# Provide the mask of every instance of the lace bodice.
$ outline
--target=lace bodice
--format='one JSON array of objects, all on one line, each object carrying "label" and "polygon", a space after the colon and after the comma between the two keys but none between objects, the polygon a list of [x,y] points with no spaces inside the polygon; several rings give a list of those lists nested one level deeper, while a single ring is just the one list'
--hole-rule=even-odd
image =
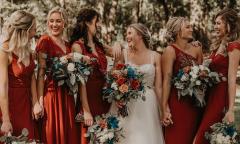
[{"label": "lace bodice", "polygon": [[127,51],[126,49],[124,52],[124,58],[125,64],[128,64],[133,67],[137,69],[144,74],[144,80],[143,80],[145,84],[145,86],[150,86],[152,88],[154,87],[155,71],[154,60],[153,51],[151,54],[151,63],[147,64],[137,65],[133,63],[128,60]]}]

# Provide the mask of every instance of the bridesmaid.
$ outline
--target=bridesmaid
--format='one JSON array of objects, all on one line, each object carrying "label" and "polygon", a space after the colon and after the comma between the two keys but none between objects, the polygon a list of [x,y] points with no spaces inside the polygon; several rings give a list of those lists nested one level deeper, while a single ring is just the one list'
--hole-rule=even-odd
[{"label": "bridesmaid", "polygon": [[196,63],[202,63],[202,51],[201,47],[194,46],[188,42],[193,38],[192,34],[193,30],[192,27],[187,19],[182,17],[173,17],[168,21],[167,26],[167,33],[166,37],[170,43],[170,44],[165,50],[162,57],[163,83],[163,88],[162,109],[163,113],[162,118],[162,122],[165,126],[165,140],[166,144],[175,144],[176,142],[180,144],[191,144],[193,140],[198,127],[200,116],[201,118],[201,109],[196,107],[193,102],[192,98],[186,97],[178,99],[177,91],[171,83],[172,78],[175,77],[179,70],[184,67],[193,65],[193,61]]},{"label": "bridesmaid", "polygon": [[35,66],[33,58],[31,54],[30,41],[36,33],[36,24],[35,17],[31,14],[24,11],[17,11],[13,13],[5,24],[3,36],[3,40],[1,44],[0,55],[0,80],[0,102],[1,110],[0,115],[1,119],[0,122],[2,123],[1,127],[1,131],[5,134],[11,132],[15,136],[19,136],[23,128],[27,128],[29,132],[29,139],[35,139],[37,135],[35,132],[34,121],[33,122],[32,111],[36,119],[38,119],[42,110],[39,103],[37,99],[36,83],[36,79],[34,74],[34,70]]},{"label": "bridesmaid", "polygon": [[207,104],[204,115],[194,141],[194,144],[206,144],[210,143],[204,137],[206,131],[210,131],[210,126],[215,123],[220,122],[224,120],[229,123],[234,122],[234,106],[236,91],[236,81],[237,69],[239,61],[239,55],[240,43],[239,39],[240,33],[240,27],[239,23],[240,23],[238,15],[236,11],[232,9],[225,9],[216,14],[215,18],[214,33],[215,37],[212,41],[211,49],[212,47],[212,53],[209,57],[212,61],[210,65],[211,70],[223,74],[223,76],[228,77],[228,81],[223,81],[218,84],[212,88],[210,90],[209,96]]},{"label": "bridesmaid", "polygon": [[86,85],[82,85],[81,92],[81,98],[83,110],[84,120],[84,124],[81,124],[81,143],[84,144],[88,143],[85,134],[87,130],[87,126],[92,125],[94,116],[103,114],[108,112],[110,107],[110,103],[103,101],[102,94],[102,89],[105,82],[105,74],[107,67],[107,62],[106,55],[111,56],[116,53],[116,58],[120,52],[120,46],[115,51],[110,47],[101,43],[96,36],[97,29],[100,25],[100,14],[96,10],[89,8],[83,8],[79,13],[77,17],[77,24],[74,29],[71,38],[70,42],[72,45],[72,51],[82,53],[82,54],[96,59],[96,61],[92,62],[91,65],[93,67],[93,71],[90,75]]},{"label": "bridesmaid", "polygon": [[51,67],[52,63],[51,64],[50,58],[56,57],[67,56],[71,59],[71,50],[70,46],[67,42],[63,40],[63,31],[66,26],[66,22],[67,18],[63,9],[58,7],[54,7],[48,14],[47,23],[49,34],[47,35],[43,35],[38,42],[37,47],[39,68],[38,73],[38,80],[37,78],[38,86],[38,94],[40,97],[40,104],[44,106],[44,113],[42,129],[42,136],[43,142],[49,144],[67,144],[65,143],[74,144],[79,143],[77,135],[77,130],[75,122],[75,110],[74,97],[68,94],[68,89],[62,86],[57,86],[54,82],[50,73],[47,76],[45,80],[45,72],[46,68]]}]

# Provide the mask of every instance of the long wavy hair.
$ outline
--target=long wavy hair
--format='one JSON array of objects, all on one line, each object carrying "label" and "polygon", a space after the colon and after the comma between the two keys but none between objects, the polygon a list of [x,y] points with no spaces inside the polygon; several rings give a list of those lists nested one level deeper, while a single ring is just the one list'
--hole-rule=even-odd
[{"label": "long wavy hair", "polygon": [[[86,24],[87,22],[91,22],[94,18],[95,17],[97,17],[97,22],[100,18],[100,14],[95,10],[91,8],[84,8],[82,9],[81,9],[77,17],[77,22],[70,37],[70,42],[71,46],[76,40],[77,42],[80,38],[84,41],[84,45],[89,53],[90,51],[91,53],[91,47],[88,46],[88,26]],[[100,42],[96,36],[93,37],[93,42],[102,48],[103,46],[101,42]]]},{"label": "long wavy hair", "polygon": [[216,20],[216,18],[220,16],[224,23],[225,23],[226,32],[226,37],[225,37],[222,39],[218,37],[214,36],[214,32],[213,32],[211,40],[211,44],[210,48],[211,50],[215,50],[219,48],[222,48],[223,50],[223,54],[227,54],[226,49],[228,42],[231,42],[236,40],[239,39],[240,35],[240,20],[237,11],[233,10],[235,9],[226,8],[224,9],[215,15],[214,20]]},{"label": "long wavy hair", "polygon": [[[1,44],[8,43],[8,49],[1,47],[2,50],[12,54],[13,53],[18,56],[18,60],[17,62],[19,65],[21,61],[22,62],[25,64],[29,64],[30,63],[29,58],[32,51],[30,46],[29,31],[32,27],[35,21],[35,17],[31,14],[21,10],[17,10],[19,11],[15,11],[7,20],[4,24],[3,30],[3,34]],[[10,57],[12,56],[11,54]]]}]

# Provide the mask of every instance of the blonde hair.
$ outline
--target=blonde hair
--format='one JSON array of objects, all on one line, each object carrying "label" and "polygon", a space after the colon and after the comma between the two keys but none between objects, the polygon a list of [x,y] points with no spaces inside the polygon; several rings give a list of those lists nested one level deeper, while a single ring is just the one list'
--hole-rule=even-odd
[{"label": "blonde hair", "polygon": [[[57,6],[57,7],[52,8],[49,12],[47,16],[47,24],[49,22],[50,18],[53,13],[59,13],[61,17],[64,22],[64,27],[68,26],[67,25],[67,16],[65,10],[62,8]],[[48,32],[49,34],[49,31]]]},{"label": "blonde hair", "polygon": [[[32,51],[30,46],[29,31],[32,27],[35,21],[35,17],[31,14],[21,10],[17,10],[19,11],[15,11],[7,20],[4,24],[3,31],[3,41],[1,42],[1,46],[2,45],[7,42],[8,44],[8,48],[6,49],[2,47],[0,48],[4,51],[8,52],[12,54],[13,52],[18,56],[18,60],[17,63],[23,62],[24,64],[28,64],[30,63],[29,59],[31,52]],[[11,54],[10,57],[12,56]]]},{"label": "blonde hair", "polygon": [[168,43],[172,43],[176,41],[177,36],[181,30],[181,28],[184,22],[187,21],[187,18],[181,17],[173,17],[169,19],[166,25],[166,30],[167,28],[165,35],[165,37]]},{"label": "blonde hair", "polygon": [[219,37],[214,36],[214,31],[213,34],[212,39],[211,50],[215,50],[219,48],[221,48],[223,50],[223,54],[226,55],[227,53],[226,49],[228,42],[234,41],[238,39],[239,39],[240,35],[240,19],[237,12],[234,9],[226,8],[224,9],[218,13],[216,15],[214,18],[215,21],[217,17],[221,17],[221,19],[225,24],[227,33],[225,38],[224,39],[220,39]]},{"label": "blonde hair", "polygon": [[133,28],[138,32],[138,33],[142,35],[143,41],[146,47],[152,49],[152,41],[150,32],[146,26],[140,23],[136,23],[132,24],[128,27]]}]

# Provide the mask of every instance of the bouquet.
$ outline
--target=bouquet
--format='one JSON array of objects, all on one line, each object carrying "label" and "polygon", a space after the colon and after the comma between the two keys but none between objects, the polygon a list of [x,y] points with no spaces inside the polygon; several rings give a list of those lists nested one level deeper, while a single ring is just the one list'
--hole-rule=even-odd
[{"label": "bouquet", "polygon": [[120,137],[123,137],[122,133],[121,135],[122,130],[123,129],[119,128],[119,119],[116,117],[112,115],[108,114],[104,115],[95,117],[95,120],[92,126],[88,127],[88,130],[86,134],[86,137],[88,137],[90,141],[90,144],[114,144],[114,143],[119,141]]},{"label": "bouquet", "polygon": [[0,141],[1,143],[10,144],[36,144],[40,142],[38,141],[32,140],[28,138],[28,134],[29,134],[28,130],[25,128],[23,128],[21,135],[17,136],[12,136],[10,132],[8,135],[5,135],[0,137]]},{"label": "bouquet", "polygon": [[228,124],[224,122],[218,122],[220,123],[215,123],[215,124],[211,126],[211,131],[205,133],[205,138],[212,144],[239,144],[240,142],[240,138],[236,128],[234,124]]},{"label": "bouquet", "polygon": [[[91,72],[91,68],[90,65],[81,61],[82,55],[78,53],[73,53],[73,58],[69,59],[68,60],[68,56],[58,57],[54,57],[50,59],[51,63],[51,65],[48,69],[47,73],[51,73],[52,76],[54,81],[56,82],[58,86],[67,85],[70,91],[70,94],[74,96],[76,102],[76,99],[78,91],[78,84],[80,83],[85,84]],[[92,61],[94,60],[93,58]]]},{"label": "bouquet", "polygon": [[175,87],[178,91],[178,97],[180,100],[180,97],[189,96],[194,97],[195,100],[197,105],[201,107],[205,105],[205,99],[204,101],[205,93],[208,87],[211,87],[221,81],[226,81],[226,78],[224,77],[220,74],[216,72],[212,72],[208,67],[210,63],[210,61],[204,61],[202,65],[199,65],[187,66],[179,70],[176,77],[174,77],[173,82],[173,83]]},{"label": "bouquet", "polygon": [[135,99],[142,98],[142,100],[146,100],[145,99],[144,95],[145,91],[143,79],[143,74],[136,69],[128,65],[123,64],[119,64],[107,73],[106,79],[106,83],[103,89],[103,99],[107,100],[110,104],[114,101],[115,101],[118,107],[118,114],[124,117],[128,116],[128,109],[127,104],[131,99]]}]

